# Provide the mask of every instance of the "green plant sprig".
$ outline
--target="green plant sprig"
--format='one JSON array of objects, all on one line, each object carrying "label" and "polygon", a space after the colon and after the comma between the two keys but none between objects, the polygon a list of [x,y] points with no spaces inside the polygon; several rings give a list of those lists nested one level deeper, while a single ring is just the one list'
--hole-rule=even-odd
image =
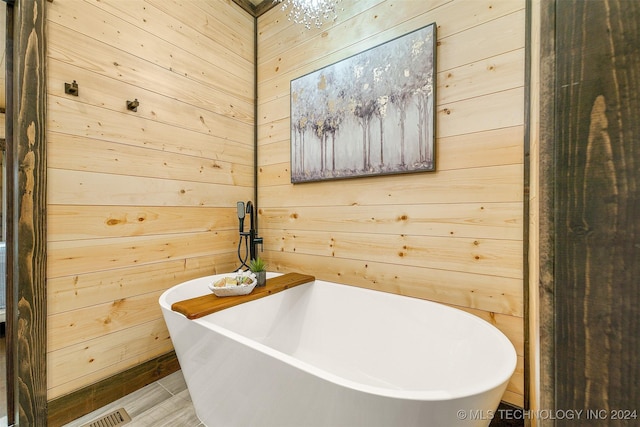
[{"label": "green plant sprig", "polygon": [[259,257],[250,260],[249,264],[249,269],[253,272],[259,272],[266,271],[266,263]]}]

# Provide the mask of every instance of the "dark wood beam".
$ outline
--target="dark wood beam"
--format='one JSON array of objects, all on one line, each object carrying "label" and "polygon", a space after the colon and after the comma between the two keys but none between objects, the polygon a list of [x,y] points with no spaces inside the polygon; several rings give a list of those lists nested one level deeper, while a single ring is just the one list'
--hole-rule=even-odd
[{"label": "dark wood beam", "polygon": [[264,0],[259,3],[254,5],[251,1],[247,0],[232,0],[239,6],[254,17],[258,17],[265,13],[277,5],[273,0]]},{"label": "dark wood beam", "polygon": [[[564,0],[556,2],[556,58],[556,125],[554,165],[555,189],[555,263],[554,267],[555,341],[555,409],[564,410],[575,408],[598,411],[598,426],[636,425],[640,399],[640,365],[637,358],[640,353],[640,257],[640,123],[637,118],[640,107],[640,3],[635,1]],[[557,420],[557,427],[573,424],[569,420]]]},{"label": "dark wood beam", "polygon": [[278,5],[271,0],[264,0],[256,6],[255,11],[255,16],[258,17],[270,10]]},{"label": "dark wood beam", "polygon": [[[539,160],[538,175],[545,178],[540,180],[539,199],[539,239],[538,243],[539,263],[539,290],[540,306],[539,310],[540,350],[540,399],[538,408],[551,409],[555,407],[555,371],[554,298],[554,226],[554,196],[555,186],[554,171],[555,119],[555,104],[556,96],[555,73],[555,35],[557,31],[555,17],[555,0],[541,0],[540,5],[540,81],[538,130]],[[542,426],[548,425],[542,422]]]},{"label": "dark wood beam", "polygon": [[32,0],[28,2],[16,2],[15,9],[14,75],[12,83],[15,89],[15,109],[8,120],[13,120],[14,133],[13,137],[14,145],[12,149],[15,160],[12,172],[16,180],[13,186],[14,196],[10,201],[15,204],[14,212],[17,222],[13,224],[14,237],[13,248],[17,248],[13,265],[18,267],[13,279],[17,286],[17,295],[12,295],[17,320],[15,345],[19,362],[16,366],[18,407],[18,425],[43,425],[47,412],[46,365],[46,249],[46,141],[45,137],[46,115],[45,42],[44,38],[45,14],[45,0]]},{"label": "dark wood beam", "polygon": [[15,305],[16,286],[14,276],[14,266],[15,252],[13,243],[15,239],[14,226],[15,208],[14,203],[8,202],[13,200],[15,194],[14,187],[15,180],[12,172],[15,170],[14,141],[13,119],[15,115],[14,88],[14,24],[15,8],[13,2],[7,2],[6,8],[5,81],[5,127],[4,166],[6,171],[3,191],[6,202],[6,209],[3,213],[6,226],[5,232],[6,246],[5,292],[6,298],[5,328],[6,338],[5,345],[6,353],[5,357],[6,381],[7,425],[11,426],[16,423],[16,371],[17,357],[15,339]]},{"label": "dark wood beam", "polygon": [[243,9],[250,14],[255,17],[255,6],[248,0],[232,0]]}]

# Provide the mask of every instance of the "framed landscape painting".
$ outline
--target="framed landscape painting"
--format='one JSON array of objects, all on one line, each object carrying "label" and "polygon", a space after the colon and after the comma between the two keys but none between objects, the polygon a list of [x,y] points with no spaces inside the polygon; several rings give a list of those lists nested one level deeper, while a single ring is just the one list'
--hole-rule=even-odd
[{"label": "framed landscape painting", "polygon": [[434,23],[291,81],[291,182],[295,183],[366,176],[435,170],[435,53],[436,25]]}]

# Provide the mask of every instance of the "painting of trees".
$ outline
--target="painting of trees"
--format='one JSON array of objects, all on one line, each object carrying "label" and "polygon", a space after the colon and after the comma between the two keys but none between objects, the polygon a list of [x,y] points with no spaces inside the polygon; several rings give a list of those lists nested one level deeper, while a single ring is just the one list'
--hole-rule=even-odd
[{"label": "painting of trees", "polygon": [[384,174],[435,170],[434,144],[435,140],[434,113],[435,91],[435,53],[436,27],[435,23],[291,81],[291,179],[292,183]]}]

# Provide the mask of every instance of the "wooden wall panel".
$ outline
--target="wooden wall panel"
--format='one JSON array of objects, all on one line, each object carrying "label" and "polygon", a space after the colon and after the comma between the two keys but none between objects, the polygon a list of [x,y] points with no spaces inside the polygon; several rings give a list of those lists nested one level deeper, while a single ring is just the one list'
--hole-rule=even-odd
[{"label": "wooden wall panel", "polygon": [[[237,226],[235,202],[253,197],[254,73],[253,19],[231,2],[214,2],[209,5],[169,0],[106,0],[48,1],[47,8],[48,74],[47,120],[48,178],[47,290],[48,302],[47,334],[48,400],[68,394],[171,351],[172,347],[157,301],[162,291],[180,282],[208,274],[231,271],[237,267]],[[64,83],[76,80],[80,89],[77,97],[64,94]],[[126,109],[127,99],[140,101],[137,113]]]},{"label": "wooden wall panel", "polygon": [[108,377],[150,359],[170,351],[173,347],[163,317],[158,317],[152,321],[131,326],[119,334],[108,334],[52,352],[48,352],[48,362],[49,369],[47,378],[49,394],[61,395],[72,391],[84,385],[92,383],[99,379]]},{"label": "wooden wall panel", "polygon": [[48,225],[48,242],[72,240],[165,234],[172,233],[179,229],[183,233],[204,232],[221,229],[226,229],[237,226],[237,219],[236,214],[223,207],[127,206],[92,205],[51,205],[49,210],[50,218]]},{"label": "wooden wall panel", "polygon": [[[528,223],[528,274],[527,306],[528,322],[528,344],[526,369],[528,381],[525,397],[525,402],[532,411],[554,407],[551,403],[554,394],[542,389],[547,383],[549,364],[541,354],[553,354],[553,345],[548,344],[545,324],[553,323],[552,311],[546,312],[545,298],[553,298],[552,292],[548,292],[545,282],[550,275],[545,274],[545,259],[551,259],[553,252],[548,244],[552,239],[551,234],[544,231],[548,225],[547,216],[542,210],[549,195],[541,179],[551,174],[545,170],[551,165],[552,156],[546,152],[547,137],[553,138],[554,121],[546,111],[553,110],[556,96],[543,94],[554,84],[549,71],[555,70],[550,55],[552,50],[548,48],[555,32],[555,21],[548,19],[545,9],[553,6],[552,2],[545,2],[546,6],[539,0],[532,0],[531,5],[530,64],[530,86],[529,149],[530,155],[529,166],[530,180]],[[536,427],[542,424],[537,420],[532,420],[529,427]],[[552,26],[547,26],[553,21]]]},{"label": "wooden wall panel", "polygon": [[521,322],[522,310],[521,295],[522,289],[521,280],[501,277],[438,269],[403,265],[400,271],[397,265],[359,260],[303,254],[298,254],[294,257],[282,251],[265,251],[263,255],[273,269],[289,270],[302,269],[315,275],[321,275],[326,280],[390,292],[470,308],[481,308],[494,315],[503,314],[515,316],[514,318]]},{"label": "wooden wall panel", "polygon": [[[525,0],[378,1],[372,0],[345,4],[336,22],[308,31],[289,22],[278,7],[268,12],[258,20],[258,180],[261,233],[265,238],[265,256],[272,269],[303,271],[323,279],[437,301],[467,310],[495,324],[513,341],[519,356],[518,367],[502,399],[520,406],[524,401],[523,217],[524,213]],[[437,70],[437,172],[364,178],[291,185],[290,180],[289,84],[291,80],[433,22],[438,26]]]},{"label": "wooden wall panel", "polygon": [[337,211],[331,206],[317,206],[309,207],[301,206],[291,213],[288,208],[271,208],[263,213],[262,218],[273,228],[315,231],[329,228],[334,232],[349,232],[366,233],[374,231],[378,234],[405,234],[413,236],[468,237],[490,238],[500,233],[504,240],[521,240],[521,207],[519,203],[493,203],[489,204],[473,203],[461,203],[456,206],[456,211],[452,213],[450,204],[444,203],[430,205],[427,212],[422,205],[378,205],[373,213],[370,207],[357,205]]},{"label": "wooden wall panel", "polygon": [[[368,10],[350,20],[350,26],[337,26],[330,31],[312,29],[308,32],[295,27],[280,13],[275,9],[259,19],[259,33],[260,31],[258,70],[259,80],[264,83],[268,80],[269,84],[261,85],[259,89],[260,104],[283,96],[283,91],[288,90],[290,80],[385,42],[393,38],[434,22],[438,23],[438,34],[441,41],[447,37],[473,28],[484,22],[515,13],[522,13],[522,5],[518,2],[502,0],[489,4],[485,1],[468,2],[450,1],[429,1],[419,2],[403,1],[394,3],[378,0],[376,1],[359,1],[340,13],[341,19],[349,19],[351,7],[361,7],[369,3]],[[457,61],[437,71],[455,70],[459,67],[474,66],[472,58],[466,58],[458,49]],[[327,45],[329,37],[334,37],[333,45],[340,45],[337,49],[323,50],[319,56],[305,55],[305,52],[313,50],[310,45],[320,43],[320,49]],[[500,43],[511,43],[501,54],[524,47],[522,34],[515,40],[504,40],[500,37]],[[278,54],[288,50],[293,52],[300,57]],[[277,21],[277,31],[271,31],[271,21]],[[376,32],[366,32],[362,29],[376,27]],[[497,55],[486,55],[483,59],[487,60]],[[480,64],[475,64],[475,70],[481,69]],[[427,12],[431,21],[424,19]],[[467,56],[475,53],[465,50]],[[502,73],[502,67],[493,69]],[[443,21],[447,21],[446,25],[439,24]],[[452,21],[451,16],[457,17]]]},{"label": "wooden wall panel", "polygon": [[115,301],[120,301],[128,297],[146,294],[167,288],[174,284],[209,274],[230,271],[237,262],[235,254],[226,253],[219,255],[185,259],[123,268],[115,276],[112,270],[104,270],[70,276],[63,276],[49,280],[48,314],[55,315]]},{"label": "wooden wall panel", "polygon": [[80,240],[50,243],[48,247],[48,253],[51,259],[47,272],[50,277],[54,277],[91,272],[99,270],[121,268],[131,265],[138,265],[179,259],[191,256],[203,256],[207,254],[213,255],[226,252],[238,245],[237,229],[229,230],[200,233],[175,233],[146,237],[131,237],[111,239],[89,240]]},{"label": "wooden wall panel", "polygon": [[[348,206],[356,204],[365,206],[372,205],[441,203],[478,202],[520,202],[522,198],[522,165],[505,165],[485,168],[472,168],[437,172],[433,174],[418,174],[389,176],[385,178],[385,186],[379,186],[380,178],[366,178],[339,182],[341,192],[332,192],[326,183],[314,183],[293,186],[280,182],[269,181],[259,176],[259,182],[266,185],[260,190],[265,199],[261,201],[261,207],[300,206],[317,206],[319,200],[326,199],[332,205]],[[285,174],[280,174],[282,182],[291,179]],[[429,183],[428,191],[425,191],[425,182]],[[331,192],[331,199],[326,198]]]},{"label": "wooden wall panel", "polygon": [[[203,43],[207,43],[209,38],[215,41],[224,40],[224,44],[217,42],[211,45],[205,50],[201,49],[202,43],[194,43],[191,33],[184,41],[183,47],[200,55],[205,52],[209,55],[216,55],[225,54],[220,59],[220,65],[234,59],[226,59],[238,57],[253,66],[242,71],[253,73],[254,49],[254,18],[237,7],[231,7],[223,8],[215,2],[190,1],[178,0],[146,0],[165,14],[178,18],[182,23],[190,24],[186,27],[207,35]],[[120,8],[120,2],[114,3]],[[231,4],[233,2],[225,1],[225,3]],[[249,83],[254,82],[253,77]],[[188,31],[181,28],[180,31]]]},{"label": "wooden wall panel", "polygon": [[[217,128],[217,134],[211,135],[160,122],[138,117],[136,113],[125,110],[126,100],[135,98],[135,94],[129,92],[121,94],[121,101],[118,106],[111,106],[116,110],[94,107],[87,104],[80,105],[76,99],[49,97],[48,111],[55,113],[51,120],[49,131],[68,135],[86,137],[149,149],[202,157],[211,159],[231,161],[243,158],[253,148],[249,142],[230,141],[219,133],[224,127]],[[138,98],[142,104],[137,110],[147,109],[144,98]],[[170,109],[156,113],[159,115],[170,114]],[[178,104],[173,108],[179,108]]]},{"label": "wooden wall panel", "polygon": [[[51,168],[79,171],[88,171],[104,173],[112,173],[120,171],[132,171],[138,176],[184,181],[230,185],[253,186],[253,166],[206,158],[161,151],[151,158],[148,154],[149,150],[145,148],[80,137],[51,133],[47,144],[53,152],[49,164]],[[249,153],[249,146],[238,152]]]},{"label": "wooden wall panel", "polygon": [[[58,97],[53,102],[67,98],[64,94],[64,84],[70,75],[82,85],[82,97],[85,104],[121,112],[123,107],[123,94],[135,94],[142,103],[135,116],[167,124],[174,127],[202,133],[215,137],[218,129],[225,128],[228,139],[243,144],[248,144],[251,140],[253,133],[253,123],[238,122],[234,117],[225,116],[202,108],[197,105],[156,92],[153,87],[149,89],[127,82],[96,74],[97,70],[91,70],[78,67],[71,63],[49,58],[47,75],[50,86],[49,92],[50,98],[54,95]],[[81,82],[100,81],[99,85],[85,85]],[[189,133],[192,138],[199,134]],[[154,108],[147,108],[150,104]],[[129,141],[125,138],[124,143]]]},{"label": "wooden wall panel", "polygon": [[[251,106],[253,97],[251,82],[253,75],[250,61],[246,60],[234,67],[232,62],[226,63],[222,60],[218,63],[206,61],[210,56],[190,52],[174,44],[172,38],[162,38],[148,39],[149,31],[159,35],[162,27],[177,26],[177,22],[171,15],[152,7],[145,8],[150,19],[155,21],[153,27],[141,28],[136,25],[127,25],[121,16],[127,14],[132,7],[139,11],[140,2],[120,2],[118,14],[109,13],[98,7],[101,2],[95,2],[96,6],[84,1],[58,2],[49,9],[48,19],[50,24],[56,24],[70,29],[142,60],[153,66],[160,67],[179,75],[188,81],[193,81],[209,87],[215,92],[229,93]],[[212,54],[218,49],[211,49]],[[227,34],[225,38],[232,39]]]},{"label": "wooden wall panel", "polygon": [[327,257],[350,258],[364,261],[379,262],[389,264],[397,264],[397,268],[404,266],[418,266],[515,278],[522,278],[521,264],[522,248],[518,241],[473,238],[422,236],[411,235],[403,233],[397,235],[391,234],[385,235],[373,232],[366,233],[314,231],[305,230],[303,234],[296,230],[279,230],[273,235],[274,230],[269,227],[263,233],[266,243],[275,250],[288,253],[320,255]]}]

